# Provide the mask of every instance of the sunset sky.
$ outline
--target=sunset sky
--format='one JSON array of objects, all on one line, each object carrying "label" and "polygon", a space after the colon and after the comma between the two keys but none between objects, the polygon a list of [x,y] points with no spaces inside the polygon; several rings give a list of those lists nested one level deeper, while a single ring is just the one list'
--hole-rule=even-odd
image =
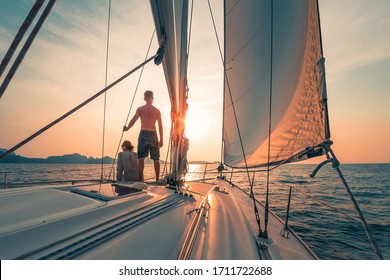
[{"label": "sunset sky", "polygon": [[[356,163],[390,162],[390,53],[390,0],[320,0],[320,7],[324,53],[326,60],[327,85],[332,139],[335,143],[333,147],[341,163]],[[57,2],[0,102],[0,148],[10,148],[58,117],[91,96],[104,87],[108,5],[108,0],[84,1],[69,0]],[[214,161],[220,159],[221,141],[223,70],[206,0],[197,0],[194,5],[194,13],[188,72],[189,94],[189,105],[186,134],[190,141],[189,160],[203,160]],[[109,83],[136,66],[144,60],[154,27],[149,1],[112,0],[108,78]],[[103,97],[100,97],[67,119],[18,150],[17,154],[29,157],[43,157],[73,153],[79,153],[87,156],[100,157],[102,146]],[[114,157],[131,103],[140,71],[136,73],[107,93],[105,155]],[[146,65],[130,116],[134,114],[137,107],[143,105],[143,93],[147,88],[155,92],[155,106],[162,110],[165,144],[161,152],[163,160],[167,152],[170,122],[170,106],[162,66]],[[10,1],[0,0],[0,60],[4,55],[35,0]],[[222,35],[222,1],[211,0],[214,15]],[[140,125],[139,121],[124,137],[136,144]],[[149,56],[154,54],[158,47],[155,38]]]}]

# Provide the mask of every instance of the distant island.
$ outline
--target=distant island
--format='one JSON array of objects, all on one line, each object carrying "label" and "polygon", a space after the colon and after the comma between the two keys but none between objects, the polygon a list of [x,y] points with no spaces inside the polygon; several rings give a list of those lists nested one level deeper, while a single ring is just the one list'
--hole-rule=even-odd
[{"label": "distant island", "polygon": [[[12,153],[0,161],[0,163],[46,163],[69,164],[99,164],[102,162],[102,158],[98,158],[88,157],[77,153],[71,154],[67,154],[60,156],[50,156],[46,158],[30,158],[15,154],[16,153]],[[112,158],[107,156],[103,158],[103,164],[111,164],[116,160]],[[1,154],[8,150],[0,148],[0,154]]]},{"label": "distant island", "polygon": [[[0,163],[39,163],[62,164],[102,164],[102,158],[87,157],[78,153],[67,154],[60,156],[50,156],[46,158],[30,158],[19,155],[12,153],[1,160],[0,159]],[[115,159],[108,156],[103,157],[103,164],[111,164],[115,162]],[[145,158],[145,164],[153,164],[153,160],[149,158]],[[8,150],[0,148],[0,155]],[[161,163],[165,163],[165,161],[160,161]]]}]

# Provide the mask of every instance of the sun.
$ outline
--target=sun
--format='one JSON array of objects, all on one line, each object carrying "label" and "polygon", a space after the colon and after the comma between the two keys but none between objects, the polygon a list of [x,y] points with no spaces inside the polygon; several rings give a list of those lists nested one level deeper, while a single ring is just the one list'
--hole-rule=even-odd
[{"label": "sun", "polygon": [[210,115],[204,110],[200,110],[202,109],[194,107],[188,109],[186,118],[185,123],[186,124],[185,129],[185,134],[187,138],[191,140],[192,139],[194,140],[203,138],[207,137],[207,134],[210,127]]}]

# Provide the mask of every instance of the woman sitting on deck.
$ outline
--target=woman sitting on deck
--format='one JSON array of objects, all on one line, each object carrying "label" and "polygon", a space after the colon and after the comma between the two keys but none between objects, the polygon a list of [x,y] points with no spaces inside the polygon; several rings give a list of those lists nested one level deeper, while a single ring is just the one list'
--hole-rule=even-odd
[{"label": "woman sitting on deck", "polygon": [[138,161],[137,153],[133,152],[134,148],[130,141],[126,140],[122,143],[122,148],[123,152],[118,153],[117,168],[117,182],[126,181],[138,181],[139,176],[138,175],[138,168],[137,159]]}]

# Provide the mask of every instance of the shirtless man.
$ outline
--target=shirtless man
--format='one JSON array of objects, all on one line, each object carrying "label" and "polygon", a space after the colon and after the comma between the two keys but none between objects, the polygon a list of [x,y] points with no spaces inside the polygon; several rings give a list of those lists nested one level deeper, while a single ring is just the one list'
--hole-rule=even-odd
[{"label": "shirtless man", "polygon": [[[152,91],[148,90],[144,93],[145,106],[138,107],[135,114],[129,123],[129,125],[123,127],[123,131],[128,131],[135,123],[140,117],[141,121],[141,129],[138,140],[138,170],[139,180],[143,181],[144,160],[148,155],[150,150],[150,155],[154,162],[154,166],[156,177],[156,181],[160,180],[159,179],[160,163],[159,159],[160,155],[159,150],[163,145],[163,132],[161,114],[159,110],[152,105],[154,99]],[[159,135],[160,141],[158,141],[156,127],[155,122],[158,121]]]}]

